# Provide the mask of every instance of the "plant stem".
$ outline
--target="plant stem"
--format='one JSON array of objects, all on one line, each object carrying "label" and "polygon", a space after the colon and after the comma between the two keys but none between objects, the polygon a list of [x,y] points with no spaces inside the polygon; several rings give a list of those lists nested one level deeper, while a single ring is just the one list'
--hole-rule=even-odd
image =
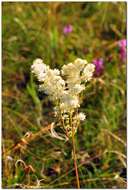
[{"label": "plant stem", "polygon": [[72,126],[72,139],[73,153],[74,164],[76,176],[77,184],[77,188],[80,189],[80,186],[79,177],[77,164],[76,151],[75,143],[74,134],[74,130]]}]

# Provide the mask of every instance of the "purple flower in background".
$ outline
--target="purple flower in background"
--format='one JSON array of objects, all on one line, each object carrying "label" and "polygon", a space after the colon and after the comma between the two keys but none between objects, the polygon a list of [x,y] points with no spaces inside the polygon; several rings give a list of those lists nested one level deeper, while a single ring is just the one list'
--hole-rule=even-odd
[{"label": "purple flower in background", "polygon": [[68,34],[72,32],[73,30],[73,29],[72,25],[68,24],[70,25],[66,25],[63,29],[63,33],[65,34]]},{"label": "purple flower in background", "polygon": [[126,59],[126,39],[123,39],[118,42],[118,43],[120,55],[120,58],[124,63]]},{"label": "purple flower in background", "polygon": [[95,69],[94,76],[98,77],[99,76],[102,74],[104,67],[104,62],[102,58],[98,58],[100,59],[94,59],[93,62],[94,66],[95,64]]}]

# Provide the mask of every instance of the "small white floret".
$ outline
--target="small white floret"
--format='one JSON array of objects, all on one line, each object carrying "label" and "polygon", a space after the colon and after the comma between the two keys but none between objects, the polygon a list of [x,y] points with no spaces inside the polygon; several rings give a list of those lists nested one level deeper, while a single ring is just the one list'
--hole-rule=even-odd
[{"label": "small white floret", "polygon": [[81,113],[78,114],[78,117],[80,121],[84,121],[86,118],[85,114],[81,112]]},{"label": "small white floret", "polygon": [[83,80],[88,81],[92,78],[94,70],[95,70],[95,65],[93,64],[87,64],[87,65],[83,71],[83,75],[82,76]]}]

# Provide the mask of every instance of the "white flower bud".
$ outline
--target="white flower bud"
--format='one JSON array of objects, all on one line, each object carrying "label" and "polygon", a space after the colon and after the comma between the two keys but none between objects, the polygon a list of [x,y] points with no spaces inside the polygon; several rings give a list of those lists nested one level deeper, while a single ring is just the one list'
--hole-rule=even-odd
[{"label": "white flower bud", "polygon": [[83,114],[82,112],[78,114],[78,118],[80,121],[84,121],[86,117],[84,113]]}]

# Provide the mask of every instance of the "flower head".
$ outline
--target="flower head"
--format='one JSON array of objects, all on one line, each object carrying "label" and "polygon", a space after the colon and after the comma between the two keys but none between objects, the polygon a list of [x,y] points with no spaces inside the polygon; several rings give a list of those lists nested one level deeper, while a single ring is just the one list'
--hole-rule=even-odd
[{"label": "flower head", "polygon": [[119,41],[118,44],[119,48],[120,58],[123,62],[126,60],[126,46],[127,42],[126,44],[126,39],[123,39]]},{"label": "flower head", "polygon": [[44,64],[42,59],[38,58],[35,60],[34,59],[33,65],[31,67],[32,73],[34,73],[36,75],[38,80],[40,81],[44,81],[45,77],[46,77],[46,73],[49,68],[50,67]]},{"label": "flower head", "polygon": [[67,25],[65,25],[63,29],[63,33],[66,34],[68,34],[72,32],[73,30],[73,28],[71,24]]},{"label": "flower head", "polygon": [[43,82],[40,86],[40,90],[43,91],[48,95],[49,95],[49,97],[52,101],[56,101],[62,97],[65,86],[65,82],[60,75],[57,74],[59,74],[57,70],[48,69],[46,73],[46,74],[45,78]]},{"label": "flower head", "polygon": [[87,81],[91,80],[91,79],[93,75],[93,73],[95,69],[95,65],[93,64],[86,64],[88,65],[84,67],[86,68],[84,68],[82,77],[84,81],[85,79],[86,83]]},{"label": "flower head", "polygon": [[98,77],[99,76],[102,74],[104,67],[104,62],[102,58],[98,58],[100,59],[94,59],[93,62],[94,66],[95,64],[95,69],[94,76]]},{"label": "flower head", "polygon": [[126,49],[126,39],[123,39],[118,42],[119,47],[125,47]]}]

